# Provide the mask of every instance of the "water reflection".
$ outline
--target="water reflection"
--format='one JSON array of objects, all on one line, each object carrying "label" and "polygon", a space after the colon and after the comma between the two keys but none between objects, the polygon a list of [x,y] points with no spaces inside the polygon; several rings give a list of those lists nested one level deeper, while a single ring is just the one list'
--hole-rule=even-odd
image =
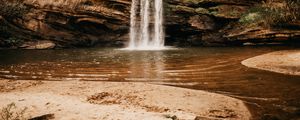
[{"label": "water reflection", "polygon": [[128,58],[130,62],[129,67],[130,73],[127,79],[126,77],[125,80],[136,81],[159,81],[164,79],[164,74],[162,74],[163,69],[164,71],[165,65],[165,60],[164,56],[165,56],[163,51],[154,51],[150,52],[138,52],[137,54],[133,55],[131,54]]}]

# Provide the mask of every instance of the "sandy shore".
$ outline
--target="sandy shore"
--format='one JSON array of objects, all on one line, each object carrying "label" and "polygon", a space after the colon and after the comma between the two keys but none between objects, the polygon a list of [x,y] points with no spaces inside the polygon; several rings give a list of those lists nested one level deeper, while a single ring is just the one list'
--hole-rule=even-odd
[{"label": "sandy shore", "polygon": [[292,75],[300,75],[300,50],[288,50],[284,51],[279,51],[266,54],[255,57],[242,61],[242,64],[249,67],[264,70],[271,71],[279,73],[287,74]]},{"label": "sandy shore", "polygon": [[100,82],[74,81],[47,81],[43,82],[29,81],[13,81],[1,80],[0,85],[1,90],[0,95],[0,107],[2,108],[11,103],[14,102],[19,109],[27,107],[26,116],[39,116],[47,114],[54,114],[54,119],[61,120],[85,120],[89,119],[93,120],[143,120],[154,120],[178,118],[184,120],[194,120],[196,117],[211,120],[225,119],[234,120],[246,120],[251,118],[251,115],[247,108],[242,101],[222,95],[206,92],[167,86],[141,83]]}]

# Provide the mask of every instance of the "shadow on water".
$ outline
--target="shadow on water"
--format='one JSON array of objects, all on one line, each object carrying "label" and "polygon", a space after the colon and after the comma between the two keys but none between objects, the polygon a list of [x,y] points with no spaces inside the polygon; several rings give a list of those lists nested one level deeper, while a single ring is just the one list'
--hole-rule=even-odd
[{"label": "shadow on water", "polygon": [[279,74],[245,67],[240,64],[242,60],[262,54],[278,50],[293,49],[286,47],[244,47],[228,48],[187,48],[157,51],[131,51],[117,50],[112,48],[86,49],[48,50],[37,51],[35,50],[0,50],[0,78],[26,80],[74,80],[97,81],[134,82],[145,82],[155,84],[160,84],[214,92],[223,94],[243,100],[248,105],[252,112],[254,119],[295,119],[300,118],[300,77]]}]

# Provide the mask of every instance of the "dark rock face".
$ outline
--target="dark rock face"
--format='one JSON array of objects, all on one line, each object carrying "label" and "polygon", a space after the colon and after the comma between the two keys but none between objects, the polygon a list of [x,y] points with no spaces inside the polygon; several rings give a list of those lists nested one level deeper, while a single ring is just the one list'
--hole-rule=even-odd
[{"label": "dark rock face", "polygon": [[210,17],[206,15],[200,15],[202,16],[196,15],[195,16],[191,16],[188,21],[189,24],[196,29],[204,31],[207,30],[214,30],[216,25],[216,22]]},{"label": "dark rock face", "polygon": [[[124,46],[129,40],[128,31],[129,33],[130,10],[131,0],[108,0],[104,1],[90,0],[70,0],[67,2],[58,3],[62,0],[55,1],[51,0],[47,1],[39,0],[24,0],[24,5],[28,9],[22,17],[9,18],[0,14],[0,47],[23,47],[44,40],[51,41],[56,48],[65,47],[87,47],[96,45],[105,46]],[[281,42],[298,39],[300,36],[300,24],[298,20],[288,24],[293,27],[282,28],[242,25],[239,21],[251,7],[261,3],[261,0],[171,0],[165,0],[165,21],[166,43],[170,45],[183,46],[215,46],[242,45],[249,42],[254,44],[258,43]]]},{"label": "dark rock face", "polygon": [[244,45],[245,43],[260,44],[265,44],[277,42],[280,43],[285,43],[290,41],[294,41],[299,39],[300,27],[299,20],[296,22],[287,23],[290,27],[283,28],[283,27],[278,28],[274,27],[265,27],[262,25],[251,25],[242,24],[240,21],[247,13],[252,7],[262,5],[262,0],[247,1],[249,0],[174,0],[170,0],[167,2],[169,6],[169,12],[165,14],[167,14],[166,29],[168,36],[171,36],[166,40],[184,41],[178,43],[181,45],[196,46],[200,45],[207,46],[217,46],[240,45]]},{"label": "dark rock face", "polygon": [[[108,45],[111,46],[120,45],[120,41],[127,41],[127,39],[121,39],[125,37],[129,30],[128,24],[129,20],[130,1],[122,0],[110,0],[103,2],[102,1],[76,0],[78,2],[70,2],[65,4],[61,3],[56,3],[50,0],[51,1],[46,2],[42,0],[25,0],[24,2],[30,12],[24,14],[22,18],[18,18],[8,19],[1,17],[0,21],[1,25],[5,26],[8,30],[4,30],[11,36],[6,36],[0,35],[4,39],[8,39],[12,36],[25,42],[31,42],[43,40],[48,40],[53,41],[57,46],[55,47],[88,47],[97,44],[104,46]],[[4,43],[1,45],[5,47]]]}]

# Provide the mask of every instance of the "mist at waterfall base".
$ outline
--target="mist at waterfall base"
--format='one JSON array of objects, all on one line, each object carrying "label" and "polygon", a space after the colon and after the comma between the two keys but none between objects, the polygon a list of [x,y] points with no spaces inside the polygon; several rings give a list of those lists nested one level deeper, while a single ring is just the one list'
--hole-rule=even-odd
[{"label": "mist at waterfall base", "polygon": [[[163,17],[163,4],[162,0],[154,0],[154,2],[153,2],[149,0],[144,0],[136,1],[138,0],[133,0],[131,5],[130,26],[130,39],[129,44],[127,48],[124,49],[129,50],[162,50],[167,48],[164,45],[164,36]],[[154,23],[151,22],[153,21]]]}]

